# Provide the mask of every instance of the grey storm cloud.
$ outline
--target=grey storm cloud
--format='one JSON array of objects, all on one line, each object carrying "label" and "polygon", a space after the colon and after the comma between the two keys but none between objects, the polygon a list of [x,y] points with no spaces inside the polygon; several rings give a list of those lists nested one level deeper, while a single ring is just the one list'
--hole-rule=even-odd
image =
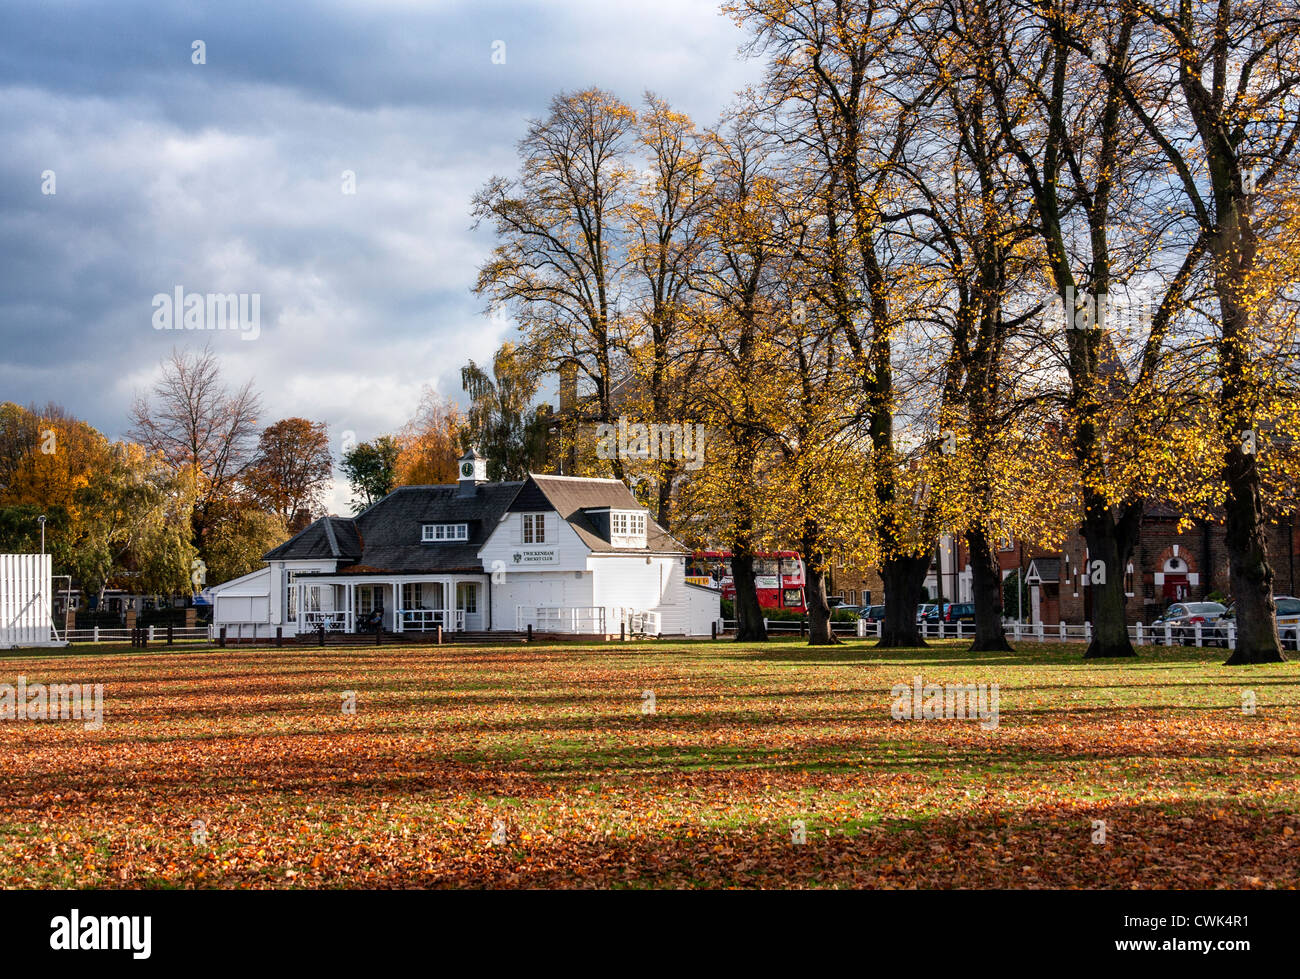
[{"label": "grey storm cloud", "polygon": [[[759,70],[736,55],[744,35],[708,1],[444,3],[361,0],[351,3],[77,3],[8,1],[0,10],[0,389],[0,400],[61,404],[114,437],[124,433],[131,396],[150,385],[171,345],[213,341],[231,381],[255,380],[270,419],[298,413],[364,438],[399,427],[411,414],[425,384],[459,400],[458,370],[469,357],[484,362],[511,328],[486,318],[469,285],[492,244],[488,233],[470,231],[469,196],[492,175],[513,173],[515,143],[556,92],[598,84],[633,102],[650,89],[707,124]],[[261,337],[248,343],[235,333],[173,333],[152,328],[152,297],[179,287],[197,293],[260,293]],[[343,171],[356,173],[356,194],[342,193]],[[205,45],[205,65],[190,61],[195,39]],[[492,64],[495,41],[505,42],[506,64]],[[56,194],[41,193],[44,172],[53,171]]]}]

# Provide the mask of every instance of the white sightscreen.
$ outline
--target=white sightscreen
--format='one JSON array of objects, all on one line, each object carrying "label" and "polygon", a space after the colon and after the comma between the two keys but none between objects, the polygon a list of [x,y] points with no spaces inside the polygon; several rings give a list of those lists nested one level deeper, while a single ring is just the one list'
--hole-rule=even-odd
[{"label": "white sightscreen", "polygon": [[51,638],[52,559],[50,555],[20,554],[0,554],[0,645],[24,645],[50,642]]}]

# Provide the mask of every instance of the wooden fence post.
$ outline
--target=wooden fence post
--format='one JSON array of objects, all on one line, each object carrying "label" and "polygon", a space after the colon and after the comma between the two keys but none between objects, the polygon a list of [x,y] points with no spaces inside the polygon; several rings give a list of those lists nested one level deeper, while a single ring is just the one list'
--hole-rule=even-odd
[{"label": "wooden fence post", "polygon": [[174,645],[174,624],[170,621],[167,626],[167,635],[166,642],[168,646]]},{"label": "wooden fence post", "polygon": [[275,639],[277,647],[282,647],[283,643],[282,627],[277,625]]},{"label": "wooden fence post", "polygon": [[527,640],[531,642],[533,638],[533,626],[531,622],[527,626]]},{"label": "wooden fence post", "polygon": [[443,628],[441,624],[436,626],[436,645],[443,645]]},{"label": "wooden fence post", "polygon": [[323,623],[318,626],[318,646],[324,646],[325,644],[326,629]]},{"label": "wooden fence post", "polygon": [[227,630],[227,626],[222,626],[219,631],[218,646],[221,648],[225,648],[226,644]]}]

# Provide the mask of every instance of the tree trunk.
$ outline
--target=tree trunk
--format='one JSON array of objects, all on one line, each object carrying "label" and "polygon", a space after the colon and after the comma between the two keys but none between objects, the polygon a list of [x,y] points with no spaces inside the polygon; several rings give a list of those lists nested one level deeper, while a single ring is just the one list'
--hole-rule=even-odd
[{"label": "tree trunk", "polygon": [[1084,659],[1130,657],[1137,655],[1128,633],[1124,585],[1125,571],[1132,552],[1139,519],[1131,505],[1117,523],[1103,503],[1095,500],[1085,519],[1084,532],[1088,547],[1089,566],[1082,570],[1088,577],[1088,588],[1091,601],[1092,639],[1084,655]]},{"label": "tree trunk", "polygon": [[982,526],[977,526],[967,531],[966,538],[971,561],[973,593],[975,614],[975,638],[969,651],[1013,651],[1006,639],[1002,623],[1003,601],[1003,584],[995,552],[989,544],[986,532]]},{"label": "tree trunk", "polygon": [[822,571],[812,571],[805,558],[806,575],[805,582],[805,598],[808,612],[809,634],[808,644],[812,646],[840,644],[840,640],[834,635],[831,625],[831,611],[827,600],[826,587],[826,574]]},{"label": "tree trunk", "polygon": [[912,648],[925,647],[926,643],[921,639],[916,621],[916,614],[921,592],[932,559],[928,552],[920,556],[896,556],[882,561],[881,574],[885,592],[885,618],[877,648]]},{"label": "tree trunk", "polygon": [[667,531],[671,532],[672,508],[673,503],[672,496],[673,483],[677,470],[676,464],[672,462],[665,463],[661,461],[661,467],[657,476],[656,499],[656,521]]},{"label": "tree trunk", "polygon": [[1272,597],[1273,572],[1268,561],[1263,524],[1259,472],[1254,448],[1258,440],[1251,419],[1255,398],[1248,347],[1251,328],[1251,310],[1240,294],[1254,260],[1254,237],[1248,221],[1239,211],[1231,211],[1233,219],[1225,229],[1219,247],[1216,283],[1221,315],[1221,338],[1219,346],[1220,402],[1228,427],[1228,449],[1224,456],[1225,508],[1225,542],[1229,560],[1229,585],[1236,604],[1236,646],[1225,665],[1285,662],[1276,628],[1276,607]]},{"label": "tree trunk", "polygon": [[761,608],[757,595],[753,556],[747,544],[734,544],[731,562],[735,595],[734,604],[737,623],[734,641],[766,641],[768,637]]},{"label": "tree trunk", "polygon": [[827,599],[828,563],[822,541],[821,527],[817,519],[806,516],[803,522],[800,544],[805,573],[805,602],[808,612],[809,646],[840,644],[831,627],[831,613]]},{"label": "tree trunk", "polygon": [[1229,559],[1229,579],[1231,593],[1236,603],[1236,645],[1225,665],[1284,662],[1287,658],[1282,652],[1276,626],[1276,607],[1272,596],[1273,572],[1267,558],[1266,543],[1263,532],[1257,472],[1253,456],[1242,452],[1240,445],[1234,445],[1227,454],[1226,477],[1228,491],[1225,506],[1225,537]]}]

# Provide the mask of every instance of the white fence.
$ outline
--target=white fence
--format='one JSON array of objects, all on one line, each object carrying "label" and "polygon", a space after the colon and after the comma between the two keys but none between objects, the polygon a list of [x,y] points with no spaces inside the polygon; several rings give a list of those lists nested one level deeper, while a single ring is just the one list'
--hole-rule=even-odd
[{"label": "white fence", "polygon": [[[1159,645],[1216,646],[1233,649],[1236,641],[1235,623],[1228,622],[1220,626],[1213,624],[1178,627],[1167,623],[1157,626],[1138,623],[1128,627],[1129,636],[1136,646]],[[1014,642],[1090,642],[1092,638],[1092,624],[1073,625],[1062,622],[1055,625],[1003,622],[1003,630],[1008,639]],[[918,627],[922,639],[974,639],[976,626],[971,623],[922,622]],[[864,638],[880,638],[883,632],[883,621],[870,622],[860,619],[855,623],[832,622],[832,630],[837,635]],[[805,623],[795,620],[764,620],[769,634],[791,633],[802,635],[806,630]],[[1283,649],[1300,651],[1300,629],[1283,629],[1282,643]],[[724,631],[735,630],[736,621],[724,619],[722,623]]]},{"label": "white fence", "polygon": [[[129,643],[133,638],[131,629],[124,627],[105,628],[98,627],[92,628],[67,630],[66,637],[68,641],[74,643]],[[173,627],[171,636],[175,640],[209,640],[215,638],[210,626],[198,626],[193,628]],[[168,635],[167,626],[147,626],[144,631],[149,642],[166,642]],[[230,627],[232,639],[235,627]]]},{"label": "white fence", "polygon": [[535,632],[583,635],[614,635],[622,631],[629,635],[658,636],[662,630],[661,615],[657,612],[623,608],[550,606],[538,607],[516,606],[516,630],[525,632],[530,625]]},{"label": "white fence", "polygon": [[[764,619],[765,627],[770,634],[788,633],[802,635],[806,633],[806,622],[793,619]],[[832,631],[834,635],[845,636],[864,635],[859,630],[859,626],[865,624],[861,619],[857,623],[849,622],[832,621]],[[734,631],[736,624],[736,619],[720,619],[720,631]]]}]

